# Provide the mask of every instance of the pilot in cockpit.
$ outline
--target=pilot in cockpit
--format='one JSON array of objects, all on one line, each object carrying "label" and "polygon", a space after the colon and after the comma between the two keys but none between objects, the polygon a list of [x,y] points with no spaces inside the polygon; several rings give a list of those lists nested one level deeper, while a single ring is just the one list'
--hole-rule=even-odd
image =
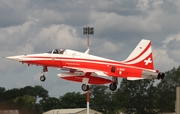
[{"label": "pilot in cockpit", "polygon": [[55,49],[53,50],[47,53],[56,54],[63,54],[64,53],[64,49]]},{"label": "pilot in cockpit", "polygon": [[64,49],[60,49],[60,54],[63,54],[64,53]]}]

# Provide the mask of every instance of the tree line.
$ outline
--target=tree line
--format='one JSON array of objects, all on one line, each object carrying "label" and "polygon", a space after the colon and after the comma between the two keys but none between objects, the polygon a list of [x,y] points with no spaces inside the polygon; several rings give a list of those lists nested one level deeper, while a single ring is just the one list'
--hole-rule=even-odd
[{"label": "tree line", "polygon": [[[156,81],[152,80],[145,80],[129,81],[123,78],[118,88],[115,92],[110,91],[108,86],[101,85],[95,86],[97,85],[90,85],[90,108],[101,112],[104,114],[117,114],[120,112],[125,112],[128,114],[158,114],[164,112],[175,112],[176,88],[178,86],[180,86],[180,67],[174,68],[166,72],[165,71],[166,76],[165,79],[157,83]],[[0,110],[19,110],[20,114],[42,114],[42,112],[48,111],[52,109],[76,108],[86,108],[86,93],[74,92],[69,92],[58,98],[49,96],[48,91],[41,86],[38,85],[33,87],[29,86],[22,88],[16,88],[8,90],[7,91],[4,87],[0,87]]]}]

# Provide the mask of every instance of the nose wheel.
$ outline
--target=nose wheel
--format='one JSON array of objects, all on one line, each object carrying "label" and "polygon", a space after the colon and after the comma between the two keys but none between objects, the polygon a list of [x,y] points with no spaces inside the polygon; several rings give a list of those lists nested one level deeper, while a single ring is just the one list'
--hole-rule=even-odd
[{"label": "nose wheel", "polygon": [[81,89],[86,92],[87,91],[89,90],[89,85],[83,84],[82,83]]},{"label": "nose wheel", "polygon": [[46,79],[45,74],[43,73],[48,72],[48,70],[47,66],[44,66],[43,69],[42,74],[44,75],[40,76],[40,79],[43,83]]},{"label": "nose wheel", "polygon": [[46,79],[45,75],[41,75],[43,76],[40,76],[40,79],[43,83]]}]

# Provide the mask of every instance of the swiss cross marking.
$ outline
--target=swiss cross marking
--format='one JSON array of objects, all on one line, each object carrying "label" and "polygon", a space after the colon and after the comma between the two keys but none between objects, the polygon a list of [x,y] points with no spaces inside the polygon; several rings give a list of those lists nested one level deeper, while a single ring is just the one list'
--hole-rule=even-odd
[{"label": "swiss cross marking", "polygon": [[152,63],[152,62],[151,58],[146,59],[148,60],[144,60],[146,66],[147,65],[150,63]]}]

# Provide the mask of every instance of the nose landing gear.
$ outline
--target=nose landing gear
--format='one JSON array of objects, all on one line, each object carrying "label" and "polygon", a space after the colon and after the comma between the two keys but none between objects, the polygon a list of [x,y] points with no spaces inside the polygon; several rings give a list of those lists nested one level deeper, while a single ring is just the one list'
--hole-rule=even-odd
[{"label": "nose landing gear", "polygon": [[46,79],[45,75],[41,75],[43,76],[40,76],[40,79],[43,83]]},{"label": "nose landing gear", "polygon": [[43,69],[42,74],[44,75],[40,76],[40,79],[43,83],[46,79],[45,74],[43,73],[48,72],[48,70],[47,66],[44,66]]}]

